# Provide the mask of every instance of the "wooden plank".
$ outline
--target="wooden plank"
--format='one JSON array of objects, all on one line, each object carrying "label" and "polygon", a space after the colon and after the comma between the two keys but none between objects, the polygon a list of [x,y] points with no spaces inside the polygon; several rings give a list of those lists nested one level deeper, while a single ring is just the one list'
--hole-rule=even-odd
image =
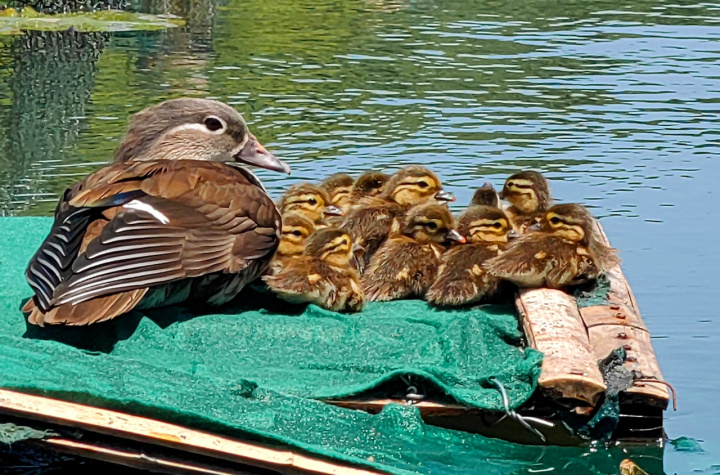
[{"label": "wooden plank", "polygon": [[456,404],[446,404],[429,401],[419,401],[410,403],[406,400],[394,399],[358,400],[345,400],[324,400],[324,402],[340,407],[357,410],[361,410],[371,413],[379,413],[387,404],[411,405],[419,410],[421,416],[465,416],[469,414],[486,412],[480,409]]},{"label": "wooden plank", "polygon": [[[632,348],[628,353],[630,361],[625,362],[625,368],[642,372],[646,377],[664,381],[651,341],[650,335],[641,317],[637,302],[620,266],[616,266],[605,274],[611,285],[607,297],[611,305],[606,305],[587,307],[580,310],[584,322],[588,329],[589,340],[597,359],[604,359],[613,350],[621,346]],[[628,389],[624,393],[645,402],[666,408],[671,398],[667,387],[660,383],[642,382]],[[596,229],[606,244],[610,245],[609,240],[600,223],[596,221]]]},{"label": "wooden plank", "polygon": [[597,364],[597,359],[588,339],[588,335],[574,299],[561,290],[543,289],[520,289],[517,295],[516,303],[529,344],[545,354],[538,383],[541,388],[553,396],[578,400],[594,405],[606,388]]},{"label": "wooden plank", "polygon": [[[649,334],[646,330],[624,325],[598,325],[589,328],[589,338],[593,345],[593,348],[598,359],[603,355],[607,356],[612,351],[620,347],[625,347],[628,357],[624,365],[629,370],[636,371],[649,378],[663,380],[657,361],[653,358],[648,358],[653,352]],[[651,399],[660,399],[666,407],[669,401],[669,395],[665,385],[658,383],[643,382],[641,386],[634,386],[624,392],[645,396]]]},{"label": "wooden plank", "polygon": [[90,431],[171,448],[241,463],[247,465],[262,467],[284,472],[293,471],[300,471],[332,475],[346,474],[351,475],[366,475],[377,474],[381,472],[344,465],[340,462],[330,462],[288,450],[275,449],[236,440],[160,421],[109,410],[38,396],[30,395],[8,390],[0,389],[0,412],[12,415]]},{"label": "wooden plank", "polygon": [[224,475],[247,475],[246,471],[229,470],[198,463],[178,460],[167,456],[151,455],[140,451],[136,451],[123,447],[118,447],[58,438],[35,441],[31,442],[42,449],[49,450],[79,457],[155,472],[174,474]]}]

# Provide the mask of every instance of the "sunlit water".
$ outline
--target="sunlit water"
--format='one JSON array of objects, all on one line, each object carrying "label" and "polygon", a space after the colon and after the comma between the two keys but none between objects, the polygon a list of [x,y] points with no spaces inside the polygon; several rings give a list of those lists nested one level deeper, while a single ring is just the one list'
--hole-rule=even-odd
[{"label": "sunlit water", "polygon": [[220,5],[202,1],[137,5],[141,11],[175,13],[188,18],[189,26],[176,31],[115,34],[35,34],[0,38],[0,117],[4,128],[0,166],[0,210],[6,214],[50,214],[63,188],[107,160],[122,134],[129,114],[166,98],[187,95],[220,98],[244,112],[258,138],[294,167],[290,179],[261,170],[259,174],[275,197],[287,185],[342,170],[393,169],[409,163],[425,163],[439,172],[461,207],[485,179],[499,186],[506,174],[524,167],[547,172],[559,200],[585,202],[601,217],[614,245],[623,251],[624,268],[636,294],[666,379],[674,384],[679,394],[679,412],[667,412],[666,429],[671,439],[684,436],[699,440],[704,452],[664,451],[667,473],[720,472],[720,416],[718,412],[720,345],[716,297],[720,256],[717,239],[720,173],[720,4],[703,3],[515,0],[509,1],[253,0]]}]

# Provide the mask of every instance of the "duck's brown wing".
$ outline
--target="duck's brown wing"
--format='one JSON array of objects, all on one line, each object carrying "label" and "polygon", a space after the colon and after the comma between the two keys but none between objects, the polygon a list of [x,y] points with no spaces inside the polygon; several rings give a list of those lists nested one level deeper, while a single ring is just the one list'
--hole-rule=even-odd
[{"label": "duck's brown wing", "polygon": [[289,260],[284,268],[274,275],[270,276],[264,276],[263,279],[271,290],[284,300],[293,303],[314,303],[323,307],[331,306],[330,300],[334,300],[337,289],[332,281],[336,273],[327,266],[309,256],[299,256]]},{"label": "duck's brown wing", "polygon": [[438,257],[429,246],[420,244],[404,237],[400,237],[387,240],[373,257],[369,266],[360,279],[366,298],[370,301],[386,301],[400,299],[412,296],[423,296],[435,278],[439,261]]},{"label": "duck's brown wing", "polygon": [[[117,170],[120,166],[110,166],[91,176],[84,185],[75,189],[61,206],[70,209],[75,220],[56,220],[55,226],[28,268],[28,279],[35,288],[43,286],[41,298],[36,290],[36,302],[42,311],[67,305],[74,305],[101,297],[161,285],[166,283],[216,272],[239,273],[255,259],[269,259],[277,248],[280,220],[273,203],[261,188],[230,167],[224,169],[213,163],[199,162],[192,164],[162,161],[137,164],[124,170]],[[42,272],[56,276],[54,282],[39,278],[37,274]],[[60,255],[65,259],[47,259],[48,253]],[[87,321],[107,318],[87,315]],[[107,219],[105,225],[95,226],[100,219]],[[87,239],[91,229],[99,235]],[[59,321],[66,317],[57,312]],[[106,180],[97,179],[102,172]],[[108,307],[121,309],[122,304]],[[65,235],[73,238],[64,240]]]},{"label": "duck's brown wing", "polygon": [[348,212],[340,228],[351,236],[355,243],[362,246],[363,250],[356,254],[358,272],[362,273],[374,255],[390,233],[395,219],[402,214],[402,207],[395,203],[379,198],[369,197],[362,200]]},{"label": "duck's brown wing", "polygon": [[531,233],[514,241],[505,252],[498,256],[485,262],[482,267],[490,274],[500,278],[508,280],[522,287],[546,287],[558,288],[569,284],[578,271],[578,265],[580,258],[577,253],[577,246],[568,243],[558,238],[537,233]]},{"label": "duck's brown wing", "polygon": [[437,276],[426,295],[426,299],[434,305],[443,306],[459,306],[477,302],[497,291],[500,283],[499,279],[487,273],[482,267],[483,262],[498,255],[497,246],[493,249],[489,246],[481,244],[466,244],[453,247],[441,256],[441,261]]}]

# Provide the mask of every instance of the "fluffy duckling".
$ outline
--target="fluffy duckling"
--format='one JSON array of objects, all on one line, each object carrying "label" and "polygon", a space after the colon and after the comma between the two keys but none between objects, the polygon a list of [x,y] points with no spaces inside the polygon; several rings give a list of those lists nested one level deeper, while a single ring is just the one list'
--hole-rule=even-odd
[{"label": "fluffy duckling", "polygon": [[56,209],[54,223],[49,234],[29,263],[25,276],[36,294],[22,307],[32,325],[54,324],[85,325],[108,320],[136,308],[151,308],[188,301],[216,305],[229,301],[266,269],[279,244],[280,214],[258,179],[249,170],[221,162],[238,162],[289,173],[289,167],[265,150],[248,128],[241,115],[233,108],[217,101],[184,98],[167,101],[136,114],[111,164],[93,173],[64,192]]},{"label": "fluffy duckling", "polygon": [[349,235],[335,228],[326,228],[315,232],[308,240],[303,255],[292,258],[276,275],[262,277],[273,292],[277,293],[282,299],[292,303],[312,303],[329,310],[358,312],[363,308],[365,299],[355,270],[351,267],[350,262],[353,252],[353,244]]},{"label": "fluffy duckling", "polygon": [[390,175],[378,172],[367,172],[359,177],[355,182],[350,193],[350,201],[353,205],[363,198],[380,195],[385,184],[390,180]]},{"label": "fluffy duckling", "polygon": [[551,202],[551,192],[547,179],[541,174],[534,171],[521,171],[510,176],[506,181],[499,197],[506,200],[512,204],[506,211],[512,222],[514,229],[519,232],[525,232],[529,226],[533,225],[537,220],[548,208]]},{"label": "fluffy duckling", "polygon": [[560,288],[585,282],[592,280],[619,263],[616,250],[605,245],[598,237],[594,229],[594,218],[584,206],[577,204],[560,204],[549,209],[535,226],[539,231],[529,232],[511,243],[503,254],[486,262],[483,267],[492,275],[508,280],[522,287],[541,287]]},{"label": "fluffy duckling", "polygon": [[297,213],[289,213],[282,218],[282,226],[280,243],[276,253],[268,269],[268,274],[275,274],[287,264],[288,260],[303,253],[305,249],[307,239],[315,230],[315,225],[309,218]]},{"label": "fluffy duckling", "polygon": [[340,208],[343,212],[347,212],[351,204],[350,194],[354,184],[355,180],[347,174],[341,173],[336,173],[327,178],[320,183],[320,187],[324,189],[328,194],[330,199],[330,204]]},{"label": "fluffy duckling", "polygon": [[356,255],[358,270],[361,272],[390,233],[397,218],[401,219],[405,212],[414,205],[430,200],[444,203],[450,201],[454,201],[454,197],[449,193],[443,190],[440,179],[426,167],[418,166],[409,166],[402,169],[392,176],[378,196],[364,198],[348,212],[341,228],[353,237],[355,243],[365,249]]},{"label": "fluffy duckling", "polygon": [[484,206],[499,207],[500,205],[499,196],[492,184],[486,181],[481,187],[476,190],[470,203],[470,206]]},{"label": "fluffy duckling", "polygon": [[437,277],[426,294],[426,299],[432,304],[438,306],[458,306],[476,303],[494,297],[499,293],[502,281],[486,272],[481,266],[487,260],[499,255],[506,246],[510,237],[514,234],[510,220],[502,210],[494,206],[476,205],[469,208],[458,220],[458,230],[467,240],[466,244],[453,247],[442,255]]},{"label": "fluffy duckling", "polygon": [[465,238],[455,230],[453,218],[446,206],[431,202],[415,206],[407,213],[398,235],[394,235],[384,243],[373,257],[366,273],[362,276],[361,281],[366,297],[371,301],[387,301],[414,296],[423,297],[436,277],[441,256],[445,249],[445,244],[449,241],[465,242]]},{"label": "fluffy duckling", "polygon": [[292,186],[288,189],[281,199],[278,205],[280,212],[283,216],[292,212],[300,214],[306,217],[315,223],[316,228],[328,227],[324,218],[328,216],[342,216],[343,213],[341,209],[331,204],[330,197],[328,193],[321,187],[308,183],[301,183]]}]

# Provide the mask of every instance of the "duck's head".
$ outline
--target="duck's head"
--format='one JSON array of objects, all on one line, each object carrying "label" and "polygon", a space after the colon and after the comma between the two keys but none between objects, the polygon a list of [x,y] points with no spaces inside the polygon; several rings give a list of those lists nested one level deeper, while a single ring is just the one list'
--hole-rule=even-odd
[{"label": "duck's head", "polygon": [[171,160],[194,160],[228,162],[237,162],[286,173],[290,172],[289,166],[268,152],[251,132],[240,113],[228,105],[218,101],[195,98],[181,98],[169,100],[142,110],[133,116],[123,141],[115,152],[113,162],[141,161],[162,159]]},{"label": "duck's head", "polygon": [[338,173],[332,175],[324,180],[320,185],[329,194],[330,202],[344,211],[347,211],[351,203],[350,193],[354,183],[354,179],[348,175],[343,173]]},{"label": "duck's head", "polygon": [[468,242],[474,243],[481,242],[507,242],[509,238],[514,236],[512,226],[506,214],[500,209],[494,206],[477,205],[470,208],[461,216],[458,222],[458,231],[467,238]]},{"label": "duck's head", "polygon": [[353,198],[359,198],[369,196],[374,196],[379,195],[390,178],[390,175],[378,172],[369,172],[360,176],[353,185],[352,194]]},{"label": "duck's head", "polygon": [[276,254],[287,256],[299,255],[303,253],[308,238],[315,230],[315,225],[311,220],[297,213],[290,213],[283,216],[282,221],[281,240]]},{"label": "duck's head", "polygon": [[452,241],[463,243],[467,240],[455,229],[453,217],[447,207],[433,202],[429,202],[415,206],[407,214],[403,224],[402,233],[407,236],[412,238],[421,243],[444,243],[448,241]]},{"label": "duck's head", "polygon": [[544,211],[548,208],[551,198],[551,194],[549,184],[543,175],[534,171],[523,171],[512,175],[507,179],[501,192],[500,197],[507,200],[520,211],[525,214],[531,214]]},{"label": "duck's head", "polygon": [[552,207],[543,215],[539,223],[530,229],[536,228],[552,234],[566,240],[586,244],[590,241],[594,234],[593,227],[594,219],[592,215],[583,205],[577,204],[560,204]]},{"label": "duck's head", "polygon": [[486,206],[499,207],[499,198],[498,194],[492,184],[486,181],[481,187],[476,190],[470,203],[471,206],[479,205]]},{"label": "duck's head", "polygon": [[343,216],[342,210],[336,206],[332,205],[328,193],[323,189],[318,186],[307,183],[303,183],[291,186],[283,196],[278,207],[282,215],[292,212],[300,214],[306,217],[315,223],[320,223],[325,216]]},{"label": "duck's head", "polygon": [[340,267],[349,265],[353,255],[353,242],[349,235],[339,229],[333,228],[325,228],[317,231],[308,239],[304,254],[324,261],[332,265]]},{"label": "duck's head", "polygon": [[442,189],[442,184],[440,180],[432,171],[425,167],[419,166],[409,166],[400,170],[392,176],[385,186],[382,193],[384,197],[391,199],[403,206],[409,206],[421,203],[425,201],[433,198],[437,201],[442,202],[454,201],[455,199],[453,195]]}]

